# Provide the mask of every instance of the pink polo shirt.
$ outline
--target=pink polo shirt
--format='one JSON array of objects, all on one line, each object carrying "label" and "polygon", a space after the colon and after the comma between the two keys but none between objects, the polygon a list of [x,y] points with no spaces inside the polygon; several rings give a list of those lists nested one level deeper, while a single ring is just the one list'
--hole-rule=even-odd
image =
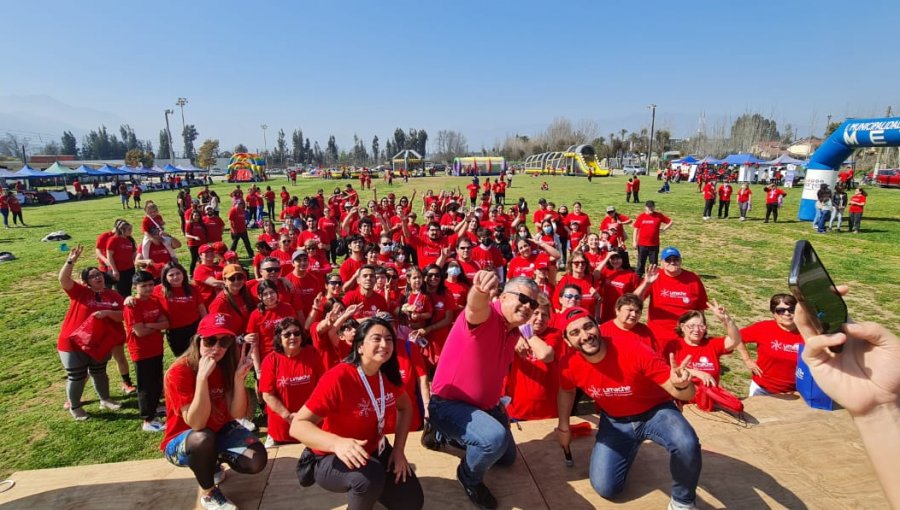
[{"label": "pink polo shirt", "polygon": [[455,322],[448,336],[441,355],[432,384],[432,394],[444,399],[461,401],[484,410],[490,409],[497,405],[502,394],[504,380],[514,356],[514,348],[519,336],[518,327],[507,332],[507,322],[502,314],[499,301],[490,304],[491,312],[489,318],[482,324],[472,327],[465,318],[465,313],[461,313]]}]

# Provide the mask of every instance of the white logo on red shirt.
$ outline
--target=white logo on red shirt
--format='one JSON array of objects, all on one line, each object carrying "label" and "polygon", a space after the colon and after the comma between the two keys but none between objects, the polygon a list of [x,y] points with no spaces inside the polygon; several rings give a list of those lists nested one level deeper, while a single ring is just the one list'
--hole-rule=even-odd
[{"label": "white logo on red shirt", "polygon": [[687,305],[690,301],[690,299],[687,292],[683,291],[674,291],[667,289],[662,289],[660,292],[661,297],[666,298],[670,298],[680,300]]},{"label": "white logo on red shirt", "polygon": [[632,387],[629,385],[622,385],[624,386],[602,388],[603,396],[606,397],[627,397],[632,395],[633,393]]},{"label": "white logo on red shirt", "polygon": [[[356,413],[359,417],[367,417],[371,414],[375,414],[372,407],[372,403],[368,396],[362,398],[360,402],[357,404]],[[395,398],[393,393],[386,393],[385,408],[395,405]],[[381,398],[377,399],[380,408]]]},{"label": "white logo on red shirt", "polygon": [[311,375],[301,375],[299,376],[293,376],[289,377],[283,376],[278,378],[277,385],[280,389],[288,386],[296,386],[306,384],[311,381]]},{"label": "white logo on red shirt", "polygon": [[714,364],[710,361],[708,357],[704,356],[700,356],[697,360],[691,363],[692,367],[696,369],[705,371],[714,369]]}]

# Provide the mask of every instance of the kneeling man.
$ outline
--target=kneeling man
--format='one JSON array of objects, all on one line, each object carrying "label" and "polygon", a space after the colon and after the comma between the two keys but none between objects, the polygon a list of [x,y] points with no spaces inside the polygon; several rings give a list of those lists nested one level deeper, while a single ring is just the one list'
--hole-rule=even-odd
[{"label": "kneeling man", "polygon": [[[617,328],[610,328],[612,320],[599,327],[584,308],[573,308],[563,313],[564,337],[572,349],[560,362],[560,388],[558,398],[559,422],[557,432],[560,445],[568,452],[571,439],[569,420],[577,386],[594,399],[600,411],[596,442],[591,455],[589,471],[590,482],[599,495],[609,500],[622,491],[631,465],[642,442],[647,438],[666,448],[671,456],[669,465],[673,481],[669,510],[695,508],[696,491],[702,464],[700,444],[695,431],[675,406],[673,400],[690,401],[696,393],[687,367],[690,357],[678,366],[671,357],[668,364],[647,346],[630,338],[614,334]],[[629,305],[640,304],[639,297],[627,294],[619,300],[627,300]]]}]

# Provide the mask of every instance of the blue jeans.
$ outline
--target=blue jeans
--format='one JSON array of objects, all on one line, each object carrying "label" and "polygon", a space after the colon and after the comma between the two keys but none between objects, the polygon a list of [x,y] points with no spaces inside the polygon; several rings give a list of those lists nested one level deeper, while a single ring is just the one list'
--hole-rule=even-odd
[{"label": "blue jeans", "polygon": [[506,467],[514,463],[517,451],[509,426],[509,419],[501,403],[489,410],[485,411],[461,401],[448,400],[432,395],[429,406],[430,424],[444,436],[466,446],[466,455],[461,465],[460,479],[463,484],[468,487],[482,483],[486,473],[495,463]]},{"label": "blue jeans", "polygon": [[631,466],[643,441],[649,439],[667,449],[670,454],[669,468],[673,479],[671,496],[677,503],[690,504],[695,501],[697,487],[702,465],[701,449],[698,438],[692,427],[672,403],[666,403],[637,416],[619,420],[601,413],[596,441],[591,456],[589,474],[591,484],[600,496],[607,499],[613,498],[622,491]]},{"label": "blue jeans", "polygon": [[815,224],[816,228],[819,233],[825,232],[825,224],[830,218],[831,214],[831,210],[822,210],[820,215],[817,216],[817,220]]}]

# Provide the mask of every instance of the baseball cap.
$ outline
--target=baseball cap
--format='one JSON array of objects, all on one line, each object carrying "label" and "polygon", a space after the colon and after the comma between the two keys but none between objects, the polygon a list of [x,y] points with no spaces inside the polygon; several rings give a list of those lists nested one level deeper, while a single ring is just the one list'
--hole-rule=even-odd
[{"label": "baseball cap", "polygon": [[224,242],[219,241],[212,244],[212,246],[213,250],[220,254],[224,254],[227,250],[227,247]]},{"label": "baseball cap", "polygon": [[308,259],[308,254],[306,250],[302,249],[298,249],[293,252],[292,256],[292,260],[296,260],[300,257],[307,257]]},{"label": "baseball cap", "polygon": [[213,250],[213,246],[212,245],[207,243],[200,246],[198,250],[199,254],[203,254]]},{"label": "baseball cap", "polygon": [[239,273],[244,274],[243,267],[238,264],[227,264],[223,270],[223,278],[228,278],[233,275]]},{"label": "baseball cap", "polygon": [[583,318],[592,318],[591,314],[585,308],[581,307],[575,307],[569,309],[564,312],[563,317],[565,325],[563,329],[564,333],[567,329],[569,324]]},{"label": "baseball cap", "polygon": [[682,258],[680,251],[676,248],[671,246],[664,249],[661,254],[661,259],[664,261],[670,257],[674,256],[680,258]]},{"label": "baseball cap", "polygon": [[229,251],[231,250],[224,252],[223,257],[225,261],[237,261],[239,258],[236,252],[234,251]]},{"label": "baseball cap", "polygon": [[221,335],[236,336],[238,327],[233,318],[227,314],[217,313],[210,313],[200,320],[197,331],[197,334],[202,337],[211,337]]},{"label": "baseball cap", "polygon": [[615,210],[616,210],[614,206],[609,206],[606,208],[606,212],[615,212]]}]

